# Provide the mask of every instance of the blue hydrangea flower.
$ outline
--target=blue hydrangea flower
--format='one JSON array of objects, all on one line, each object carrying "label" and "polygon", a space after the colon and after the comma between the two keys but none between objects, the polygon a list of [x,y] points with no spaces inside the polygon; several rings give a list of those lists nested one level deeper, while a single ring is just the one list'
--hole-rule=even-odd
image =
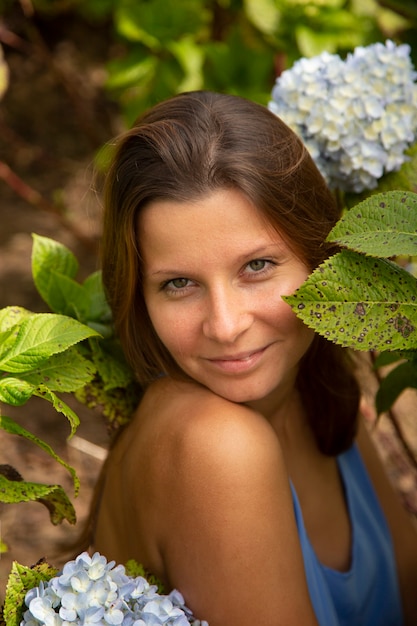
[{"label": "blue hydrangea flower", "polygon": [[19,626],[191,626],[208,626],[207,622],[195,620],[191,612],[185,605],[183,596],[175,589],[168,595],[159,594],[155,585],[150,585],[147,580],[141,577],[134,578],[127,575],[123,566],[115,566],[114,561],[108,562],[99,552],[90,557],[86,552],[64,565],[62,572],[47,583],[43,583],[27,592],[24,603],[28,607]]},{"label": "blue hydrangea flower", "polygon": [[365,47],[357,47],[344,61],[337,55],[325,52],[311,59],[302,58],[277,79],[268,108],[280,117],[302,138],[321,172],[331,188],[357,192],[377,187],[379,177],[389,172],[398,170],[407,158],[405,151],[417,138],[417,76],[410,58],[410,47],[405,44],[397,46],[389,40],[384,44],[378,43]]}]

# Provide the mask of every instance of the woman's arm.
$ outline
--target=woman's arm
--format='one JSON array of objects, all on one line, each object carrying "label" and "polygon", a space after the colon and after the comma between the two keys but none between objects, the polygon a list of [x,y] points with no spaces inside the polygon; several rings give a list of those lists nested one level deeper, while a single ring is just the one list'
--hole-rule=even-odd
[{"label": "woman's arm", "polygon": [[399,499],[387,477],[382,463],[366,430],[363,421],[360,426],[358,437],[358,445],[379,499],[386,516],[392,535],[396,559],[406,624],[410,626],[417,624],[417,532],[416,527],[411,518],[401,504]]},{"label": "woman's arm", "polygon": [[165,455],[166,469],[160,474],[163,493],[159,514],[163,519],[163,526],[159,529],[161,550],[169,583],[182,591],[187,603],[198,618],[207,620],[211,626],[299,626],[317,626],[307,587],[288,478],[277,437],[271,427],[264,419],[245,407],[215,399],[205,404],[196,416],[184,420],[178,431],[171,434],[170,453]]}]

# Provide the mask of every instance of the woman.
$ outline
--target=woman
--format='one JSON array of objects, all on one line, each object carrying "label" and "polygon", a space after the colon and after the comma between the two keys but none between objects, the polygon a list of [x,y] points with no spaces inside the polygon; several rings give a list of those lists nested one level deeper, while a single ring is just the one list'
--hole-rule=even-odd
[{"label": "woman", "polygon": [[301,142],[283,122],[263,107],[237,97],[199,92],[180,95],[151,109],[120,139],[106,183],[103,247],[103,277],[116,328],[129,361],[146,391],[132,421],[119,437],[107,461],[97,501],[93,547],[119,563],[134,557],[169,588],[178,588],[196,616],[214,626],[342,625],[385,626],[417,623],[417,542],[413,527],[392,492],[358,415],[359,391],[345,352],[303,325],[282,298],[299,287],[313,269],[333,251],[324,240],[340,215],[333,198]]}]

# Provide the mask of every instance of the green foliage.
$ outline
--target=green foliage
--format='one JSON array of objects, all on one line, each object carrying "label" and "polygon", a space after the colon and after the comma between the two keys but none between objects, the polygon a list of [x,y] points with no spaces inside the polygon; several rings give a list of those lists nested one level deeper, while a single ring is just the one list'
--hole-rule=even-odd
[{"label": "green foliage", "polygon": [[[417,18],[415,10],[406,0],[391,0],[383,5],[374,0],[249,0],[30,0],[37,17],[45,17],[48,24],[54,19],[59,20],[68,15],[97,26],[104,24],[110,39],[108,49],[115,51],[108,60],[106,86],[109,94],[118,103],[128,125],[145,109],[162,99],[183,91],[206,89],[242,95],[263,104],[267,102],[276,76],[302,56],[311,57],[325,50],[343,55],[358,45],[367,45],[387,38],[412,39]],[[0,0],[0,9],[6,14],[21,0]]]},{"label": "green foliage", "polygon": [[75,511],[71,503],[62,487],[58,485],[47,485],[25,481],[10,480],[0,473],[0,501],[7,504],[21,502],[37,501],[46,506],[50,513],[51,522],[55,525],[60,524],[65,518],[69,523],[74,524],[76,520]]},{"label": "green foliage", "polygon": [[24,599],[27,592],[31,589],[38,586],[42,581],[47,582],[57,574],[58,570],[54,568],[44,561],[41,561],[32,567],[26,567],[14,561],[8,580],[4,605],[3,610],[3,618],[6,626],[19,626],[22,619],[25,608]]},{"label": "green foliage", "polygon": [[298,316],[319,334],[340,345],[359,350],[396,353],[389,358],[391,362],[401,358],[401,363],[382,381],[377,398],[377,408],[379,412],[387,410],[406,387],[417,387],[417,279],[408,271],[389,258],[396,256],[417,254],[417,194],[410,192],[389,191],[374,195],[350,209],[330,233],[328,240],[340,244],[344,249],[320,265],[294,294],[285,298]]},{"label": "green foliage", "polygon": [[150,573],[143,566],[143,565],[132,559],[127,561],[125,567],[127,576],[137,577],[140,576],[144,578],[152,585],[156,585],[158,593],[163,594],[165,593],[164,585],[157,577]]},{"label": "green foliage", "polygon": [[[82,283],[77,282],[78,262],[72,253],[64,246],[50,239],[34,235],[32,259],[32,271],[36,288],[53,313],[34,313],[20,307],[6,307],[0,311],[0,403],[17,407],[22,406],[35,395],[53,404],[54,409],[68,419],[71,437],[79,426],[79,419],[75,412],[59,397],[59,393],[72,393],[91,407],[99,405],[113,430],[129,418],[138,401],[139,393],[132,374],[112,333],[111,316],[104,294],[99,271],[93,274]],[[52,523],[56,524],[66,519],[71,523],[75,523],[75,511],[64,490],[58,485],[45,485],[26,482],[14,468],[3,467],[0,476],[0,501],[8,503],[35,500],[48,507]],[[9,434],[23,437],[39,447],[67,469],[73,480],[75,496],[79,489],[79,481],[74,469],[53,451],[50,446],[7,416],[0,414],[0,427]]]},{"label": "green foliage", "polygon": [[299,56],[312,56],[323,51],[345,53],[357,45],[366,44],[381,38],[378,22],[380,10],[377,4],[365,10],[352,1],[338,0],[324,0],[320,2],[293,0],[230,0],[226,1],[190,0],[150,0],[139,2],[132,0],[115,0],[113,17],[115,30],[125,47],[125,53],[109,64],[108,88],[119,101],[129,123],[145,108],[159,100],[182,91],[202,88],[238,94],[266,104],[276,72],[290,66]]},{"label": "green foliage", "polygon": [[332,241],[351,249],[372,256],[386,258],[402,255],[417,256],[417,194],[406,194],[401,191],[395,190],[387,194],[382,193],[362,202],[347,212],[333,229],[330,236]]}]

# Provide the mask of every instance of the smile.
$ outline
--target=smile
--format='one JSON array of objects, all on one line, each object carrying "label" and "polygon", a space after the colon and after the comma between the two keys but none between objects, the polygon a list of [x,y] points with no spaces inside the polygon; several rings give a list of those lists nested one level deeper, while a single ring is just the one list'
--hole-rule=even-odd
[{"label": "smile", "polygon": [[226,355],[215,358],[206,359],[208,362],[218,369],[225,373],[245,373],[257,364],[262,357],[268,346],[254,351],[236,354],[237,355]]}]

